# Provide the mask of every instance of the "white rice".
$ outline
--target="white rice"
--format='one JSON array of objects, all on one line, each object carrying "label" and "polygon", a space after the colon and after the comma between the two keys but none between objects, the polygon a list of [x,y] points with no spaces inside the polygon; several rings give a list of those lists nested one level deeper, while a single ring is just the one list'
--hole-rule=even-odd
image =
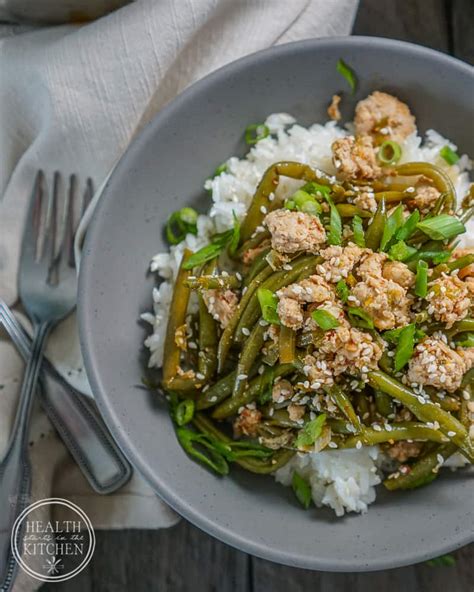
[{"label": "white rice", "polygon": [[[212,204],[208,216],[200,215],[197,222],[198,231],[197,236],[189,234],[183,242],[170,248],[169,252],[156,254],[149,267],[163,279],[159,287],[153,289],[153,312],[144,313],[141,318],[153,325],[153,333],[144,341],[150,352],[149,367],[162,367],[164,341],[173,285],[185,247],[195,251],[209,242],[210,235],[232,227],[234,213],[241,220],[249,205],[257,185],[267,168],[275,162],[286,160],[302,162],[329,175],[334,175],[336,171],[332,163],[331,145],[335,139],[350,134],[350,123],[345,130],[332,121],[323,125],[315,124],[307,128],[298,125],[290,114],[278,113],[269,116],[265,122],[272,135],[258,142],[244,158],[230,157],[227,162],[227,172],[205,182],[205,188],[212,192]],[[377,447],[358,450],[326,451],[296,456],[291,462],[276,472],[276,479],[287,485],[291,483],[291,474],[295,470],[308,477],[312,487],[313,496],[316,506],[326,505],[334,509],[337,515],[341,515],[346,511],[363,512],[375,498],[375,485],[381,481],[376,473]],[[416,132],[406,139],[402,146],[402,162],[423,161],[435,164],[447,172],[455,185],[458,203],[462,200],[469,188],[469,171],[472,164],[467,155],[462,156],[456,165],[450,166],[440,157],[439,150],[447,144],[455,151],[457,147],[434,130],[428,130],[423,140]],[[277,197],[290,195],[302,183],[291,179],[282,179],[277,191]],[[467,235],[463,239],[463,245],[473,244],[474,222],[469,222]]]}]

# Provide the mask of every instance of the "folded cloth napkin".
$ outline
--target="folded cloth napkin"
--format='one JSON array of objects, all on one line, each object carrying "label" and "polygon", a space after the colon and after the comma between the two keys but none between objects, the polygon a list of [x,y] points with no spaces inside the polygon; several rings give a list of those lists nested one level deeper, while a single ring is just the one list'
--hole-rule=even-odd
[{"label": "folded cloth napkin", "polygon": [[[349,34],[357,6],[357,0],[143,0],[128,5],[86,25],[62,25],[48,28],[19,25],[0,25],[0,277],[0,295],[12,306],[17,300],[17,278],[20,240],[27,204],[36,170],[42,168],[48,176],[58,169],[65,175],[75,172],[82,181],[91,176],[96,187],[100,186],[131,140],[156,112],[186,87],[209,72],[241,56],[273,45],[306,38]],[[76,502],[88,513],[97,528],[163,527],[171,525],[177,519],[174,513],[158,499],[138,475],[117,494],[101,498],[90,490],[41,411],[36,409],[31,436],[34,475],[33,499],[61,496]],[[47,355],[63,375],[81,391],[91,394],[82,366],[75,318],[73,314],[57,328],[50,339]],[[22,364],[10,343],[0,336],[0,453],[6,446],[22,373]],[[7,13],[28,18],[28,4],[32,7],[32,20],[38,13],[38,3],[47,4],[54,17],[54,5],[64,14],[64,3],[52,0],[3,0]],[[86,15],[95,3],[90,0],[68,0],[67,6],[74,6],[74,14]],[[22,576],[18,579],[17,589],[33,589],[36,584]],[[59,20],[48,15],[49,23]]]}]

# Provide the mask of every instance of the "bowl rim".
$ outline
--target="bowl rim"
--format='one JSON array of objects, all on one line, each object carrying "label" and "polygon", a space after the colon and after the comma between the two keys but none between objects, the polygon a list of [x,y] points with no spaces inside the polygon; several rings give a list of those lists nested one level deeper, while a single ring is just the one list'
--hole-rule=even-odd
[{"label": "bowl rim", "polygon": [[109,190],[115,176],[154,134],[157,127],[185,102],[204,89],[207,85],[225,74],[235,73],[251,64],[294,52],[332,48],[369,46],[400,51],[408,55],[415,54],[443,62],[474,79],[474,68],[458,59],[429,48],[409,42],[386,38],[366,36],[338,36],[325,38],[312,38],[274,46],[242,57],[221,67],[195,82],[180,93],[156,114],[133,138],[106,181],[86,236],[81,261],[78,291],[78,318],[80,342],[86,373],[100,411],[109,429],[133,465],[151,486],[158,496],[179,514],[210,535],[242,551],[267,560],[298,568],[339,572],[355,572],[374,571],[411,565],[454,550],[472,542],[473,538],[468,529],[455,535],[447,542],[440,544],[435,550],[405,553],[401,551],[395,559],[382,555],[370,562],[357,562],[354,558],[328,560],[293,552],[287,552],[272,548],[235,533],[229,528],[216,523],[202,515],[183,499],[175,497],[172,487],[167,483],[143,460],[131,437],[120,428],[120,423],[101,380],[100,368],[91,354],[93,335],[93,316],[85,305],[86,295],[89,291],[91,279],[89,262],[93,259],[93,245],[96,237],[99,219],[104,215],[112,194]]}]

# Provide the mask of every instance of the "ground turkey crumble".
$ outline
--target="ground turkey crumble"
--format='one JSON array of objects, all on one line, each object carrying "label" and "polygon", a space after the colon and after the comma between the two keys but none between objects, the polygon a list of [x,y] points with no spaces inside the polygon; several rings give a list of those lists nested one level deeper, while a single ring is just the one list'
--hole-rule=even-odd
[{"label": "ground turkey crumble", "polygon": [[299,251],[303,251],[315,254],[318,253],[320,246],[326,241],[326,232],[321,222],[318,217],[302,212],[291,211],[283,209],[278,209],[268,214],[265,218],[264,222],[268,228],[271,234],[272,248],[281,253],[295,253]]},{"label": "ground turkey crumble", "polygon": [[233,425],[235,435],[239,436],[243,435],[251,437],[255,437],[257,434],[257,429],[261,421],[262,413],[256,409],[251,409],[244,407],[239,414]]},{"label": "ground turkey crumble", "polygon": [[381,175],[382,170],[378,164],[372,138],[367,135],[358,137],[348,136],[335,140],[332,145],[333,161],[335,167],[339,175],[344,179],[355,178],[368,180],[377,178]]},{"label": "ground turkey crumble", "polygon": [[442,337],[425,337],[415,348],[414,354],[408,365],[407,379],[410,384],[432,386],[450,392],[456,391],[461,385],[463,375],[474,365],[474,348],[460,349],[455,350],[449,347]]},{"label": "ground turkey crumble", "polygon": [[335,295],[331,286],[321,277],[316,274],[300,282],[292,284],[278,291],[277,296],[279,300],[277,312],[282,324],[293,329],[298,329],[303,326],[305,319],[303,304],[308,303],[325,303],[333,301]]},{"label": "ground turkey crumble", "polygon": [[351,326],[346,320],[337,328],[325,332],[323,339],[319,342],[317,350],[304,358],[304,372],[311,382],[312,388],[316,390],[323,385],[332,386],[335,377],[345,372],[352,375],[361,376],[364,380],[371,369],[376,369],[383,352],[381,347],[375,342],[370,334]]},{"label": "ground turkey crumble", "polygon": [[401,142],[414,132],[416,132],[415,119],[407,105],[392,95],[379,91],[375,91],[365,99],[360,101],[356,107],[354,121],[355,128],[357,134],[371,134],[375,136],[382,135],[391,140]]},{"label": "ground turkey crumble", "polygon": [[428,308],[428,313],[434,316],[435,319],[446,324],[447,329],[451,328],[455,322],[459,321],[466,317],[469,311],[471,304],[470,291],[467,285],[455,275],[449,275],[443,274],[442,276],[433,281],[429,285],[429,290],[426,299],[429,303]]},{"label": "ground turkey crumble", "polygon": [[[360,307],[370,315],[377,329],[386,330],[406,325],[410,322],[410,309],[413,299],[407,292],[407,288],[396,281],[384,277],[384,269],[388,262],[385,253],[372,253],[364,258],[357,271],[361,279],[352,289],[351,298],[353,305]],[[393,277],[404,283],[406,282],[406,274],[400,275],[389,266],[385,274]]]},{"label": "ground turkey crumble", "polygon": [[430,185],[426,184],[422,184],[415,187],[416,192],[413,200],[411,200],[406,204],[410,207],[419,209],[423,213],[427,213],[431,210],[441,194],[436,188]]},{"label": "ground turkey crumble", "polygon": [[339,121],[341,118],[341,114],[339,109],[339,105],[341,101],[341,96],[336,94],[332,96],[331,104],[329,106],[327,110],[328,115],[331,119],[335,121]]},{"label": "ground turkey crumble", "polygon": [[203,291],[204,301],[209,312],[215,320],[219,321],[222,328],[225,328],[236,309],[238,304],[238,295],[231,290],[210,289]]}]

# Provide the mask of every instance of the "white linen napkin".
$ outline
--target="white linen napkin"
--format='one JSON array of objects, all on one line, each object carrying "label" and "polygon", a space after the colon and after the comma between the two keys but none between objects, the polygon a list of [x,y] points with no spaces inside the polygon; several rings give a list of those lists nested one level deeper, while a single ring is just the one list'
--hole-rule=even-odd
[{"label": "white linen napkin", "polygon": [[[356,0],[144,0],[128,5],[87,25],[65,25],[50,27],[0,26],[0,234],[0,294],[11,305],[17,301],[17,278],[20,241],[27,203],[36,170],[42,168],[48,176],[58,169],[65,175],[75,173],[84,181],[89,175],[99,187],[131,140],[156,112],[186,87],[209,72],[239,57],[273,45],[306,38],[349,34],[357,7]],[[33,499],[61,496],[76,502],[89,514],[97,528],[163,527],[175,523],[176,515],[158,499],[138,475],[118,493],[103,498],[92,492],[41,411],[36,409],[31,436],[34,474]],[[81,391],[89,392],[78,344],[75,315],[57,327],[50,340],[47,354],[62,374]],[[22,374],[22,364],[9,342],[0,337],[0,454],[6,446]],[[38,3],[49,6],[48,21],[53,22],[64,18],[64,3],[52,0],[1,0],[0,16],[20,14],[35,19],[38,15]],[[68,0],[67,5],[84,15],[95,3],[90,0]],[[18,583],[19,589],[34,589],[33,580],[26,583],[22,576]],[[121,2],[111,0],[109,4],[115,7]],[[54,18],[56,4],[59,17]]]}]

